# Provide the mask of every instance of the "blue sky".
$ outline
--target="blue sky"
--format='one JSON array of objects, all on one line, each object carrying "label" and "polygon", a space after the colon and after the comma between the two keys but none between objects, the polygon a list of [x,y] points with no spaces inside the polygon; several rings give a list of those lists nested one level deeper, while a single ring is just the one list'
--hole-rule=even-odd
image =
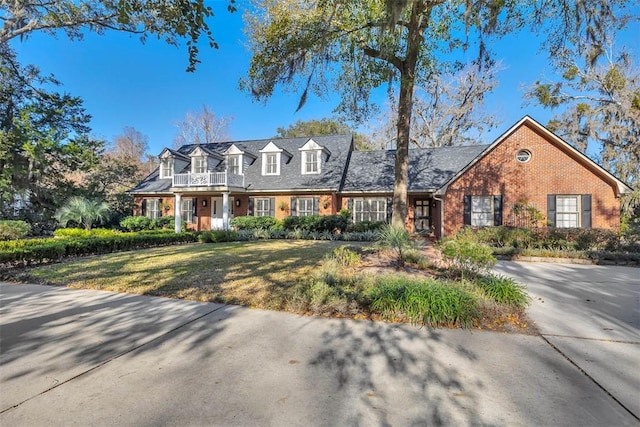
[{"label": "blue sky", "polygon": [[[216,50],[201,48],[199,58],[202,62],[194,73],[185,72],[188,62],[186,49],[173,47],[153,38],[142,44],[137,36],[112,32],[101,36],[90,33],[81,41],[70,41],[62,34],[56,37],[37,33],[22,41],[12,41],[20,62],[37,65],[43,74],[52,74],[63,83],[63,90],[83,99],[87,112],[92,115],[91,125],[95,137],[111,140],[126,126],[132,126],[149,137],[149,152],[156,155],[166,146],[172,146],[177,123],[190,111],[197,111],[206,103],[217,116],[231,116],[230,129],[231,138],[238,140],[273,137],[278,127],[285,127],[299,120],[318,119],[331,116],[339,95],[331,94],[324,99],[310,97],[302,110],[296,113],[298,94],[278,92],[265,104],[253,102],[249,95],[238,90],[238,80],[246,75],[250,57],[245,45],[241,13],[228,14],[221,3],[215,2],[216,15],[211,21],[214,35],[220,47]],[[539,40],[525,33],[519,33],[501,40],[491,47],[505,68],[499,75],[500,85],[488,98],[485,107],[502,121],[502,125],[483,136],[488,144],[523,116],[527,114],[544,124],[551,118],[552,112],[533,105],[523,105],[524,87],[545,76],[551,76],[551,70],[546,66],[547,54],[539,49]],[[640,32],[636,30],[627,40],[627,45],[640,46]]]}]

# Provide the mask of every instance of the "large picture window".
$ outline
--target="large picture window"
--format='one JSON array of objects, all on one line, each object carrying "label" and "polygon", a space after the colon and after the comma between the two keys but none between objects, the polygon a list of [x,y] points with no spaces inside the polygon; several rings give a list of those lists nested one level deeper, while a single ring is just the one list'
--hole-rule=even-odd
[{"label": "large picture window", "polygon": [[387,221],[387,198],[373,198],[369,199],[363,198],[355,198],[353,201],[353,214],[354,222],[369,221]]}]

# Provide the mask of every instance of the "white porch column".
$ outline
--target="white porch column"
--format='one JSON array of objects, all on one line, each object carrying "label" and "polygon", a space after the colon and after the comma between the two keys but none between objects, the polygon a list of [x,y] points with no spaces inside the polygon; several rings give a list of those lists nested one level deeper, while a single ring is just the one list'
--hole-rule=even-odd
[{"label": "white porch column", "polygon": [[180,233],[181,231],[181,224],[182,220],[181,215],[181,194],[177,193],[175,194],[174,213],[175,225],[174,229],[175,233]]},{"label": "white porch column", "polygon": [[223,229],[228,231],[229,227],[229,194],[228,192],[224,192],[222,193],[223,197]]}]

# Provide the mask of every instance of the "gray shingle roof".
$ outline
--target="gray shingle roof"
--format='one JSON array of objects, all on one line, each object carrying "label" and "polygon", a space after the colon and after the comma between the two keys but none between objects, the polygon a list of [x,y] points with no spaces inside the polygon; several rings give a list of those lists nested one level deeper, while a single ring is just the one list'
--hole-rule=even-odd
[{"label": "gray shingle roof", "polygon": [[[409,150],[408,191],[421,191],[436,190],[446,183],[461,170],[481,153],[488,145],[465,146],[413,149]],[[394,174],[395,150],[385,150],[383,151],[357,151],[352,153],[348,171],[342,191],[346,192],[375,191],[393,192]]]},{"label": "gray shingle roof", "polygon": [[[245,183],[249,191],[322,190],[339,191],[345,174],[352,143],[352,135],[327,135],[321,136],[290,138],[277,138],[257,140],[223,142],[212,144],[201,144],[206,150],[222,155],[232,144],[257,158],[244,169]],[[330,154],[327,160],[322,162],[321,174],[302,174],[302,156],[298,150],[312,138],[317,144],[327,149]],[[274,176],[262,176],[262,157],[260,151],[272,141],[278,147],[291,154],[291,159],[286,155],[281,156],[281,166],[280,175]],[[168,191],[171,186],[171,179],[159,179],[157,170],[129,192],[134,193],[140,193]],[[196,145],[185,145],[176,150],[183,155],[187,155],[194,149]]]}]

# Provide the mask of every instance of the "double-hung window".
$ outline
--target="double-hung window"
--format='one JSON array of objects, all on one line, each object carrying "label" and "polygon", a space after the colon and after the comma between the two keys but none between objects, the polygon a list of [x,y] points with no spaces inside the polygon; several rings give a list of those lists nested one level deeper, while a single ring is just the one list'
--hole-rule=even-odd
[{"label": "double-hung window", "polygon": [[576,228],[580,227],[580,197],[577,195],[558,195],[556,198],[556,219],[555,226],[559,228]]},{"label": "double-hung window", "polygon": [[309,216],[314,214],[314,198],[297,198],[297,216]]},{"label": "double-hung window", "polygon": [[317,174],[320,172],[319,165],[319,160],[320,158],[319,151],[315,150],[310,151],[304,151],[303,154],[304,159],[303,170],[303,174]]},{"label": "double-hung window", "polygon": [[161,158],[160,171],[160,178],[171,178],[173,175],[173,159],[169,158],[163,158],[162,160]]},{"label": "double-hung window", "polygon": [[188,223],[194,223],[194,199],[190,198],[181,200],[181,213],[182,219]]},{"label": "double-hung window", "polygon": [[161,215],[161,211],[160,200],[158,199],[148,199],[146,202],[146,214],[149,218],[154,219],[158,219]]},{"label": "double-hung window", "polygon": [[493,226],[494,224],[494,209],[493,196],[471,196],[471,225],[476,227]]},{"label": "double-hung window", "polygon": [[366,199],[364,198],[356,198],[353,202],[353,214],[355,222],[368,221],[387,221],[387,199],[383,198]]},{"label": "double-hung window", "polygon": [[193,164],[193,168],[192,172],[198,174],[205,173],[207,169],[207,161],[205,157],[194,157],[192,160]]},{"label": "double-hung window", "polygon": [[264,175],[279,175],[278,164],[279,153],[265,153],[264,156]]},{"label": "double-hung window", "polygon": [[228,158],[228,172],[231,174],[239,175],[241,174],[240,163],[240,155],[230,155]]},{"label": "double-hung window", "polygon": [[255,201],[255,216],[270,216],[271,214],[270,198],[256,198]]}]

